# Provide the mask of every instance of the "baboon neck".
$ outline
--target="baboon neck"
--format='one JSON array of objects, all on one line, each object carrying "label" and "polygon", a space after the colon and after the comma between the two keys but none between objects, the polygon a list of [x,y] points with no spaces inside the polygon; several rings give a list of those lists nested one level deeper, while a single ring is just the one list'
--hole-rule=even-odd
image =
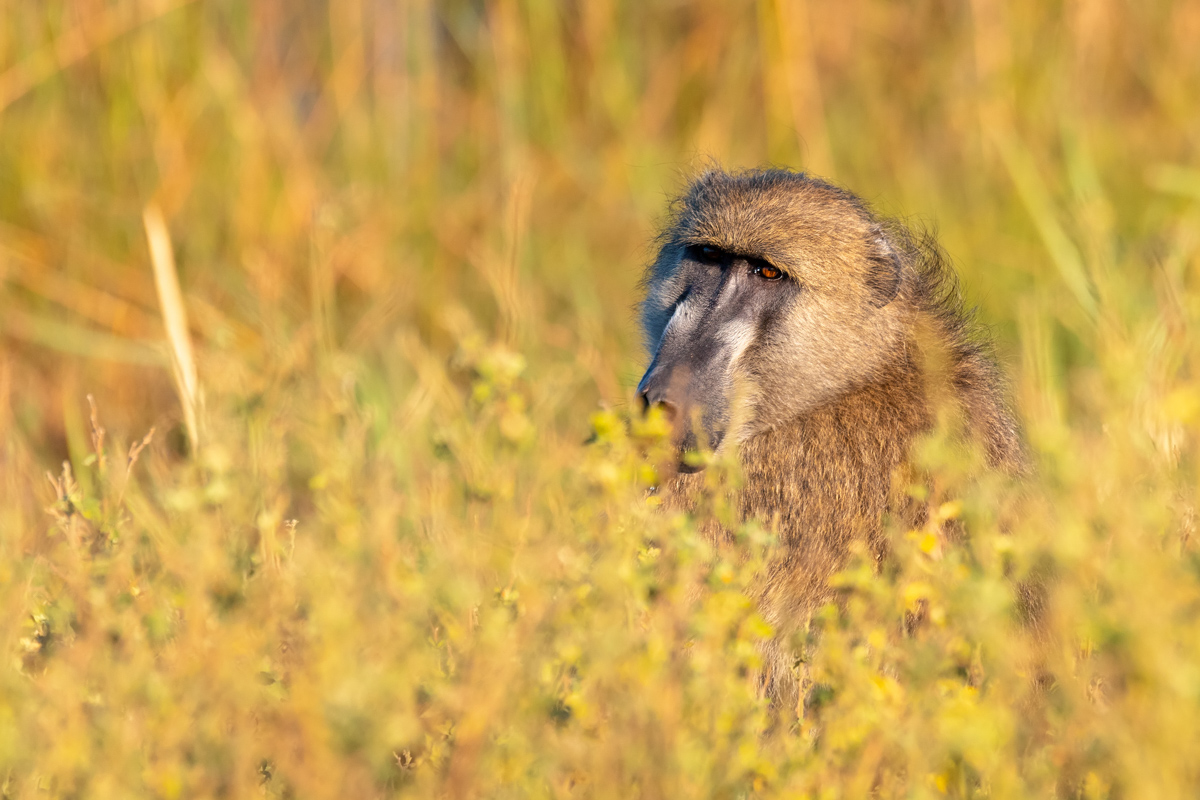
[{"label": "baboon neck", "polygon": [[774,519],[782,540],[794,542],[814,536],[827,546],[863,534],[873,536],[888,505],[893,471],[905,460],[911,440],[929,425],[930,418],[921,371],[902,361],[876,381],[852,391],[836,401],[745,442],[741,452],[743,475],[743,512],[748,516]]},{"label": "baboon neck", "polygon": [[775,449],[800,450],[807,455],[828,454],[843,450],[865,453],[881,448],[903,447],[913,435],[929,425],[927,375],[911,358],[900,357],[872,380],[849,391],[840,397],[775,428],[751,438],[743,445],[742,462],[745,467],[752,467]]}]

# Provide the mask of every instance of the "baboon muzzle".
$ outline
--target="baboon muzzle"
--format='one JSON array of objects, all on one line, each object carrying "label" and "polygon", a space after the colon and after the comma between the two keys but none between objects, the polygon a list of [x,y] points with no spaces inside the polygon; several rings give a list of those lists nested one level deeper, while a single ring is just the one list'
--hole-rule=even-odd
[{"label": "baboon muzzle", "polygon": [[700,450],[701,440],[697,433],[698,426],[703,432],[703,443],[714,450],[719,446],[724,433],[715,425],[716,415],[705,398],[704,381],[696,379],[695,373],[684,364],[674,368],[660,364],[657,355],[636,388],[644,413],[652,407],[658,407],[672,426],[674,443],[680,455],[678,469],[688,474],[703,469],[703,465],[687,464],[683,459],[684,453]]}]

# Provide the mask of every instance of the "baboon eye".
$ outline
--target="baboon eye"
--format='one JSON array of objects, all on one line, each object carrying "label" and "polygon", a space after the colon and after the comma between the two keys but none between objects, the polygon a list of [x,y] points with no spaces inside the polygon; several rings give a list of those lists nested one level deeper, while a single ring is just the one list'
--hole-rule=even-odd
[{"label": "baboon eye", "polygon": [[726,255],[724,251],[717,247],[712,245],[694,245],[688,248],[689,254],[694,260],[707,264],[720,264],[726,259]]},{"label": "baboon eye", "polygon": [[779,268],[767,263],[760,263],[754,266],[753,273],[765,279],[773,281],[782,278],[784,273]]}]

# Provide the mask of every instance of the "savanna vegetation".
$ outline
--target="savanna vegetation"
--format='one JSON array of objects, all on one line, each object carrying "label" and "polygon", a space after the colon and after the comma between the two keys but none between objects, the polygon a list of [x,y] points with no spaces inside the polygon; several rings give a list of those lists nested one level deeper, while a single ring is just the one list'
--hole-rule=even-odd
[{"label": "savanna vegetation", "polygon": [[[0,6],[0,788],[2,797],[1173,798],[1200,792],[1200,441],[1200,5],[1193,2],[872,0],[239,2],[151,0],[9,1]],[[891,559],[879,570],[865,554],[835,579],[840,599],[816,616],[800,649],[814,688],[798,724],[778,724],[753,687],[759,643],[772,635],[742,591],[772,544],[769,529],[740,525],[737,555],[712,550],[691,518],[656,508],[654,460],[665,426],[631,402],[644,357],[631,306],[669,197],[712,160],[732,168],[770,164],[809,169],[866,196],[882,212],[939,232],[1010,373],[1034,468],[1027,482],[978,477],[951,437],[937,433],[920,450],[929,484],[912,488],[934,511],[925,530],[893,530]],[[1038,587],[1035,626],[1019,585]]]}]

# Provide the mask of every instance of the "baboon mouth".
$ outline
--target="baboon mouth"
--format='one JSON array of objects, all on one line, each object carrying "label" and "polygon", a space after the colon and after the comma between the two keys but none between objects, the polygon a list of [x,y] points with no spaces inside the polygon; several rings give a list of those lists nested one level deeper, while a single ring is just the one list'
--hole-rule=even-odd
[{"label": "baboon mouth", "polygon": [[694,430],[689,427],[678,439],[676,471],[681,474],[694,474],[702,471],[707,467],[713,452],[719,447],[722,437],[721,433],[708,433],[706,447],[702,448]]}]

